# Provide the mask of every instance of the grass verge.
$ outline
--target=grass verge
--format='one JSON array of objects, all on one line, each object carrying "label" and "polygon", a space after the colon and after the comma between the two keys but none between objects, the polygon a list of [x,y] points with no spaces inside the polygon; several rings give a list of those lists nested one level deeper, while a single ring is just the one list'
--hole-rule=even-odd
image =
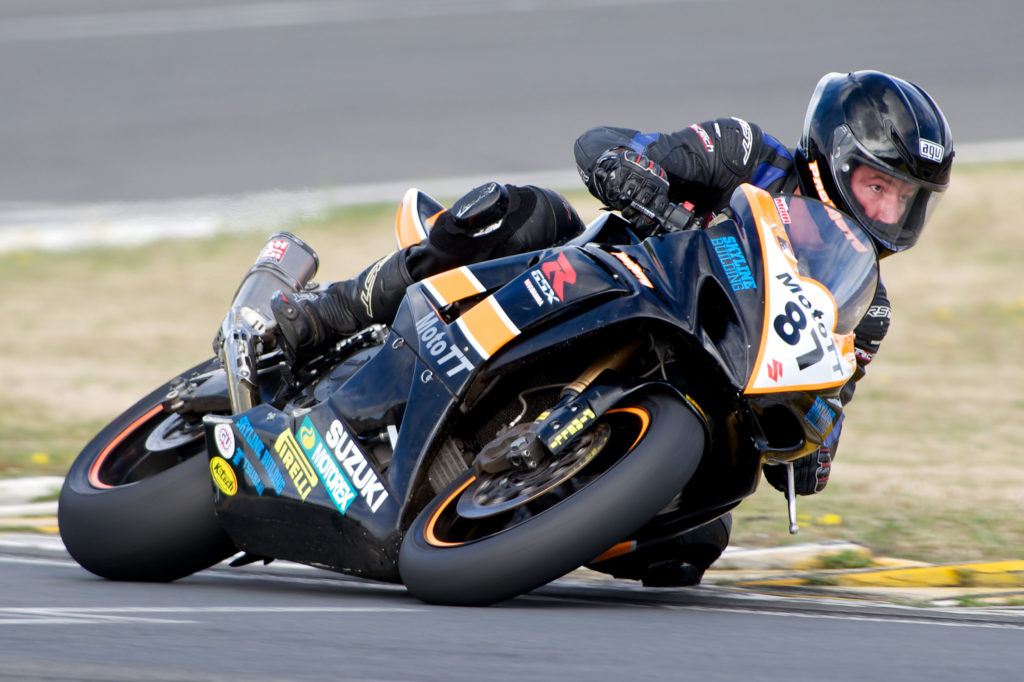
[{"label": "grass verge", "polygon": [[[866,544],[877,554],[936,562],[1016,558],[1024,547],[1024,528],[1019,501],[1024,485],[1024,451],[1018,433],[1024,411],[1024,369],[1019,356],[1024,324],[1024,290],[1015,276],[1024,256],[1024,233],[1008,201],[1024,184],[1024,164],[958,167],[952,186],[920,243],[909,253],[882,262],[882,272],[895,311],[890,333],[850,407],[831,482],[824,494],[800,499],[801,533],[788,536],[784,496],[765,485],[735,512],[734,545],[765,546],[816,540],[847,540]],[[240,280],[256,256],[266,235],[249,233],[186,241],[171,240],[139,247],[59,253],[27,252],[0,256],[0,288],[5,294],[0,404],[0,477],[62,473],[94,432],[152,388],[210,355],[210,342]],[[392,249],[393,205],[341,210],[291,228],[321,253],[321,280],[347,277]],[[576,193],[569,196],[587,220],[598,210],[589,198]]]}]

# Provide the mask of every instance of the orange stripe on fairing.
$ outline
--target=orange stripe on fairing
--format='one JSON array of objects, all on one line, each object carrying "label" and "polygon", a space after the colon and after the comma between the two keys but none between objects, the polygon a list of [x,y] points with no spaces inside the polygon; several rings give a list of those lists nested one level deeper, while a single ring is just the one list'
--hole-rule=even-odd
[{"label": "orange stripe on fairing", "polygon": [[624,541],[613,546],[598,556],[592,561],[599,562],[627,554],[635,550],[636,545],[636,541]]},{"label": "orange stripe on fairing", "polygon": [[441,214],[445,212],[446,209],[441,209],[432,215],[427,218],[425,222],[425,225],[432,228],[434,225],[437,219]]},{"label": "orange stripe on fairing", "polygon": [[515,337],[519,335],[520,331],[495,300],[492,295],[479,303],[464,314],[457,320],[457,324],[480,355],[486,359]]},{"label": "orange stripe on fairing", "polygon": [[395,229],[397,242],[400,249],[422,242],[427,234],[419,223],[417,202],[418,190],[411,188],[404,195],[397,212]]},{"label": "orange stripe on fairing", "polygon": [[481,293],[485,290],[483,286],[467,267],[463,266],[428,278],[423,281],[437,303],[442,306]]},{"label": "orange stripe on fairing", "polygon": [[443,541],[437,538],[435,532],[435,526],[439,517],[466,488],[475,480],[475,476],[471,476],[467,481],[450,494],[431,516],[424,529],[424,535],[428,544],[439,547],[452,547],[465,543],[459,542],[451,542]]},{"label": "orange stripe on fairing", "polygon": [[96,488],[112,488],[113,486],[104,483],[99,480],[99,471],[108,456],[120,443],[140,426],[157,414],[163,410],[163,405],[157,405],[131,423],[106,445],[94,461],[90,468],[88,478],[90,484]]}]

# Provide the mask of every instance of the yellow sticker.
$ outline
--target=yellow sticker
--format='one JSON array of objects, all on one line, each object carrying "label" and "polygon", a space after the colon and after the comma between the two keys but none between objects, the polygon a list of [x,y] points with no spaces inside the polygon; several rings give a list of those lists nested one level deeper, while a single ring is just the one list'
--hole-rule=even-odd
[{"label": "yellow sticker", "polygon": [[226,495],[233,496],[238,490],[237,478],[233,469],[226,460],[219,456],[215,456],[211,458],[209,465],[212,479],[220,490]]}]

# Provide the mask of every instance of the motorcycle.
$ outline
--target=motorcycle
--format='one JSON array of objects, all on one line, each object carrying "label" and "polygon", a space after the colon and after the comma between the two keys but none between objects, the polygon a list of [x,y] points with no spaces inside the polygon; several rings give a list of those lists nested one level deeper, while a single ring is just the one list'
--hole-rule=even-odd
[{"label": "motorcycle", "polygon": [[[310,288],[319,261],[314,250],[289,232],[271,236],[240,286],[218,335],[220,353],[153,391],[103,429],[73,461],[59,499],[59,531],[68,551],[83,568],[111,580],[173,581],[238,555],[231,565],[281,559],[379,581],[403,584],[414,597],[436,604],[485,605],[516,597],[584,565],[596,568],[725,515],[756,490],[763,462],[788,463],[818,448],[842,414],[838,390],[854,373],[853,329],[866,311],[877,284],[877,257],[870,239],[853,220],[814,199],[740,186],[728,210],[703,229],[686,229],[666,219],[648,236],[615,213],[603,214],[572,240],[557,247],[459,267],[411,285],[391,326],[375,325],[292,367],[273,340],[272,293]],[[414,188],[404,196],[396,224],[400,246],[425,238],[440,203]],[[795,516],[790,463],[790,526]]]}]

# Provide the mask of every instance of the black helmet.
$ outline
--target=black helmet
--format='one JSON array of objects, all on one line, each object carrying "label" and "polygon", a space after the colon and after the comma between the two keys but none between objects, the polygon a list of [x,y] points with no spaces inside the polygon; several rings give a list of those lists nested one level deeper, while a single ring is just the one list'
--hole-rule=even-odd
[{"label": "black helmet", "polygon": [[948,187],[954,151],[950,129],[940,109],[922,89],[911,83],[877,71],[860,71],[845,74],[829,73],[819,81],[809,104],[796,156],[802,191],[854,216],[886,251],[897,252],[913,246],[939,197]]}]

